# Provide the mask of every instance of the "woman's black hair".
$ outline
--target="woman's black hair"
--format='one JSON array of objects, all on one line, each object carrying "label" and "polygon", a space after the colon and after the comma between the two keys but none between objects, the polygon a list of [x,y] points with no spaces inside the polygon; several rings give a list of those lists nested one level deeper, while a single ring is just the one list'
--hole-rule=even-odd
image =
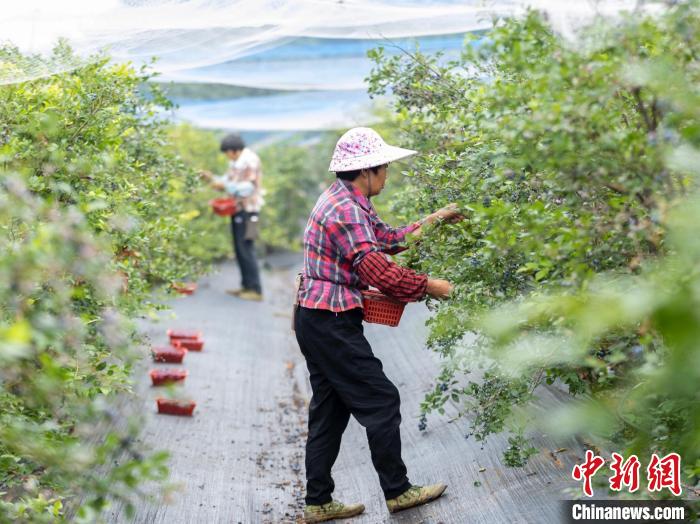
[{"label": "woman's black hair", "polygon": [[[348,181],[353,181],[360,175],[362,170],[355,170],[351,171],[346,171],[336,172],[337,178]],[[382,166],[375,166],[367,169],[371,170],[375,175]]]},{"label": "woman's black hair", "polygon": [[232,151],[240,151],[245,148],[245,144],[243,140],[240,135],[236,133],[232,133],[224,137],[221,142],[220,148],[221,152]]}]

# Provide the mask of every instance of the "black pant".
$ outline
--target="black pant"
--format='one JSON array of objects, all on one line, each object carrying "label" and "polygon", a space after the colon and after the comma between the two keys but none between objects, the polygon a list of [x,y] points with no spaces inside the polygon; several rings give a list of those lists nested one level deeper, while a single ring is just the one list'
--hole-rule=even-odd
[{"label": "black pant", "polygon": [[257,214],[242,211],[232,216],[231,225],[235,255],[239,266],[242,279],[241,286],[245,289],[253,290],[259,293],[262,292],[261,288],[258,265],[255,253],[254,239],[246,239],[246,229],[250,217]]},{"label": "black pant", "polygon": [[334,486],[330,472],[339,452],[342,435],[352,414],[366,430],[373,464],[378,474],[381,487],[387,500],[400,495],[411,486],[406,475],[407,471],[401,456],[400,421],[401,423],[399,391],[383,372],[381,361],[374,356],[371,348],[363,333],[362,310],[358,309],[336,314],[326,310],[298,307],[295,322],[296,337],[307,362],[313,394],[309,409],[308,436],[306,448],[307,504],[324,504],[330,501]]}]

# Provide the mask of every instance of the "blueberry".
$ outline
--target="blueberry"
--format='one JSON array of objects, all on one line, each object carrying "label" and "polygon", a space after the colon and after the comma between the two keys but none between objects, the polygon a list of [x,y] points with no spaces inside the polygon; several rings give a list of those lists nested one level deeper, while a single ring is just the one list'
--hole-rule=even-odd
[{"label": "blueberry", "polygon": [[630,357],[634,359],[638,359],[642,357],[644,353],[644,348],[640,345],[636,345],[631,348],[630,349]]},{"label": "blueberry", "polygon": [[676,132],[670,129],[665,129],[663,132],[663,137],[664,141],[669,142],[676,142],[678,136]]},{"label": "blueberry", "polygon": [[482,201],[483,206],[488,208],[489,207],[491,206],[491,198],[487,196],[485,196]]}]

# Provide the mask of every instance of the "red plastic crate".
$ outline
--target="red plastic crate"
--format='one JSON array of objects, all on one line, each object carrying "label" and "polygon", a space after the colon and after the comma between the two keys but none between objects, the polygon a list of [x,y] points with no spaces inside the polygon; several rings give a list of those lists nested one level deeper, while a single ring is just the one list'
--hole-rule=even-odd
[{"label": "red plastic crate", "polygon": [[220,216],[230,216],[235,214],[237,210],[237,206],[235,200],[232,198],[218,198],[210,201],[210,204],[214,213]]},{"label": "red plastic crate", "polygon": [[187,370],[181,369],[156,369],[150,371],[149,374],[152,380],[153,386],[165,385],[184,381],[188,374]]},{"label": "red plastic crate", "polygon": [[378,291],[372,290],[362,290],[363,300],[364,322],[381,324],[393,327],[398,326],[406,304],[385,295]]},{"label": "red plastic crate", "polygon": [[197,402],[190,400],[178,400],[159,397],[156,399],[158,411],[158,413],[182,416],[192,416]]},{"label": "red plastic crate", "polygon": [[177,363],[182,363],[183,360],[187,352],[187,348],[170,346],[171,347],[155,347],[151,349],[154,362]]},{"label": "red plastic crate", "polygon": [[185,348],[191,351],[202,351],[204,343],[204,341],[198,338],[180,338],[182,339],[170,340],[174,347],[179,348]]},{"label": "red plastic crate", "polygon": [[202,337],[202,333],[200,331],[192,330],[176,330],[170,329],[166,332],[172,343],[172,341],[183,339],[194,339],[198,340]]},{"label": "red plastic crate", "polygon": [[197,283],[173,283],[172,286],[173,290],[180,294],[191,295],[196,291],[197,287]]}]

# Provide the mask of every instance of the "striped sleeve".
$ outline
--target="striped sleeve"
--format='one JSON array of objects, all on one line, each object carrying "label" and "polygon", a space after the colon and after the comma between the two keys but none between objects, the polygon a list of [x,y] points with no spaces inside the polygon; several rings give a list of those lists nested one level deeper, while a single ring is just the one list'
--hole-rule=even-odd
[{"label": "striped sleeve", "polygon": [[417,273],[407,268],[402,267],[389,260],[386,256],[378,252],[371,252],[363,257],[357,269],[361,281],[367,285],[373,286],[383,293],[403,302],[413,302],[421,300],[425,296],[428,280],[427,275]]},{"label": "striped sleeve", "polygon": [[421,225],[417,222],[403,227],[393,228],[375,216],[373,227],[376,238],[382,251],[391,254],[395,254],[403,251],[401,244],[405,241],[406,235],[416,230]]}]

